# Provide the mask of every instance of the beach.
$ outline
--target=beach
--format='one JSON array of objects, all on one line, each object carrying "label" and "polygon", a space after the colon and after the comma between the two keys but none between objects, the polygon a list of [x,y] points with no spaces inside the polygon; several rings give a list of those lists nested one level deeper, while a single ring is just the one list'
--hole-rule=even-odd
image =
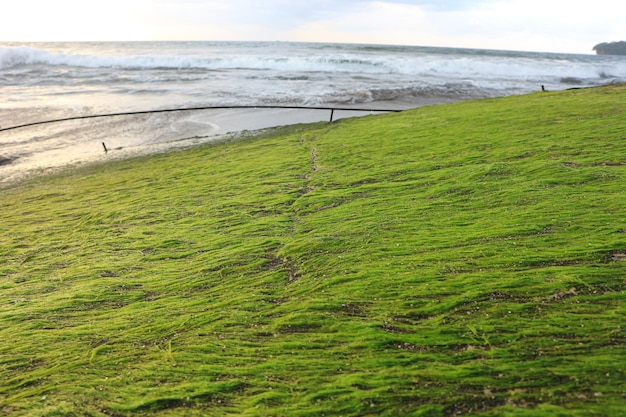
[{"label": "beach", "polygon": [[[33,176],[54,172],[67,167],[175,150],[206,143],[229,139],[275,127],[305,123],[330,122],[331,111],[327,110],[267,109],[234,109],[171,112],[140,115],[115,116],[81,120],[74,120],[22,128],[0,133],[11,137],[11,143],[1,145],[5,156],[0,156],[0,183],[7,183]],[[358,117],[381,112],[346,111],[333,111],[333,121],[351,117]],[[10,156],[19,152],[26,155],[19,157]]]},{"label": "beach", "polygon": [[[550,91],[593,86],[626,80],[626,59],[621,57],[398,46],[264,42],[102,42],[98,43],[66,43],[0,44],[0,129],[35,122],[89,115],[210,106],[256,106],[349,107],[371,109],[371,112],[335,112],[333,119],[374,114],[376,109],[405,109],[472,99],[524,94],[545,88]],[[67,166],[168,150],[216,140],[240,132],[285,125],[329,120],[329,111],[250,108],[161,113],[67,121],[0,132],[0,184],[48,172]]]}]

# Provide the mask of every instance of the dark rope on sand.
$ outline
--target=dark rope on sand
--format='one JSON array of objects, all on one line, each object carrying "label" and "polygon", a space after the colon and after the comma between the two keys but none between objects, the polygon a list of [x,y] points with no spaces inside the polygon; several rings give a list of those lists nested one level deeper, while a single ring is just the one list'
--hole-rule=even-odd
[{"label": "dark rope on sand", "polygon": [[75,120],[99,118],[119,116],[135,115],[159,113],[191,111],[222,109],[287,109],[310,110],[324,110],[331,111],[331,122],[334,111],[349,111],[372,112],[400,112],[403,110],[391,109],[368,109],[352,108],[330,107],[316,107],[294,106],[278,106],[274,105],[246,106],[243,105],[239,106],[214,106],[168,109],[126,112],[102,114],[78,116],[35,122],[19,125],[4,128],[0,128],[0,132],[33,126]]}]

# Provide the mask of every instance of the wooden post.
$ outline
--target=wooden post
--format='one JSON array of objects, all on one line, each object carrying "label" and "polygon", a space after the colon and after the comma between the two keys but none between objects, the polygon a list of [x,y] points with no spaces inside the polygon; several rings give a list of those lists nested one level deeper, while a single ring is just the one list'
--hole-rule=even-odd
[{"label": "wooden post", "polygon": [[104,142],[102,142],[102,145],[104,149],[105,153],[108,153],[108,150]]},{"label": "wooden post", "polygon": [[331,109],[330,120],[329,122],[332,123],[333,121],[333,119],[334,109]]}]

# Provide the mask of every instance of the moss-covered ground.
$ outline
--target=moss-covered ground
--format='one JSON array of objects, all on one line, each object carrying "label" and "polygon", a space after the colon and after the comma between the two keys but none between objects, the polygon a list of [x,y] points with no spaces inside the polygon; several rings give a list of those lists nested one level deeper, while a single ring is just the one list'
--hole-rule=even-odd
[{"label": "moss-covered ground", "polygon": [[626,85],[465,102],[391,114],[280,129],[269,135],[93,166],[10,185],[0,191],[0,414],[10,416],[460,416],[626,416]]}]

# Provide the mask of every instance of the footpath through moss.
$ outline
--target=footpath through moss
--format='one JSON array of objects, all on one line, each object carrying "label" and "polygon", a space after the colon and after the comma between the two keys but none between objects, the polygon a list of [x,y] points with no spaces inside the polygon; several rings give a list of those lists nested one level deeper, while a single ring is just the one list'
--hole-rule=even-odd
[{"label": "footpath through moss", "polygon": [[272,135],[94,166],[4,187],[0,195],[0,414],[12,416],[58,416],[331,415],[620,416],[626,411],[626,340],[624,295],[626,288],[626,85],[483,100],[276,130]]}]

